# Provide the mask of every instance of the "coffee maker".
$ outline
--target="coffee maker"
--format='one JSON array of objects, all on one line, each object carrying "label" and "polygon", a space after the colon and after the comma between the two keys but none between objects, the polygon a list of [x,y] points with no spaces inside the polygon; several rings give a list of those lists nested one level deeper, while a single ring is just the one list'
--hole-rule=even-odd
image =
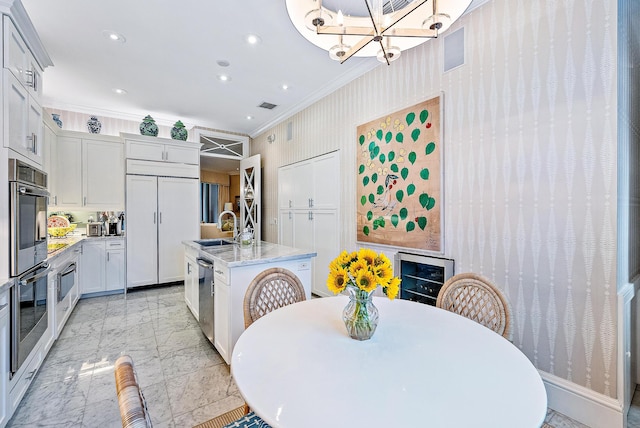
[{"label": "coffee maker", "polygon": [[124,213],[120,213],[116,216],[112,211],[108,217],[106,224],[105,231],[106,229],[106,235],[111,236],[118,236],[122,235],[122,222],[124,219]]}]

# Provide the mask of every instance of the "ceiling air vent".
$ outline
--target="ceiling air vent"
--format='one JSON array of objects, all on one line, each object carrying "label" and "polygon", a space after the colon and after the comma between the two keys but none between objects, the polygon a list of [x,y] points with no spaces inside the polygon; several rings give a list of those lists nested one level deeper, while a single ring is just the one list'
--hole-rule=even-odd
[{"label": "ceiling air vent", "polygon": [[277,105],[270,103],[266,102],[262,102],[258,107],[259,107],[271,110],[272,109],[273,109],[278,106]]}]

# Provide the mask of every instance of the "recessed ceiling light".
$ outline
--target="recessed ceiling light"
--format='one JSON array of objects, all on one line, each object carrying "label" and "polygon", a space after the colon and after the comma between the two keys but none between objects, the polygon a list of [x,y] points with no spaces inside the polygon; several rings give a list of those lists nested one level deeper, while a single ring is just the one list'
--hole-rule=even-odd
[{"label": "recessed ceiling light", "polygon": [[120,95],[126,95],[127,93],[127,91],[123,89],[117,88],[116,88],[112,90],[114,91],[114,92]]},{"label": "recessed ceiling light", "polygon": [[253,116],[249,115],[247,115],[246,118],[248,120],[252,120],[253,118]]},{"label": "recessed ceiling light", "polygon": [[223,82],[226,82],[231,80],[231,77],[227,75],[223,74],[219,74],[221,75],[218,75],[218,79]]},{"label": "recessed ceiling light", "polygon": [[260,43],[261,39],[259,36],[252,34],[250,34],[246,36],[246,39],[247,43],[254,45]]},{"label": "recessed ceiling light", "polygon": [[286,91],[287,90],[289,89],[289,86],[286,84],[282,84],[281,88]]},{"label": "recessed ceiling light", "polygon": [[102,33],[104,37],[110,39],[108,40],[117,41],[122,43],[126,43],[126,39],[123,35],[116,32],[110,31],[105,29]]},{"label": "recessed ceiling light", "polygon": [[227,67],[231,64],[228,61],[224,60],[218,60],[217,63],[219,66],[223,67]]}]

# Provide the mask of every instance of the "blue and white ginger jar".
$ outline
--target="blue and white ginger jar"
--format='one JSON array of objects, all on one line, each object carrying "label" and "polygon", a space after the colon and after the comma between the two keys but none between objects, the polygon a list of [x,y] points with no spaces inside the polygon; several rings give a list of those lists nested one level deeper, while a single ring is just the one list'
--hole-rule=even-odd
[{"label": "blue and white ginger jar", "polygon": [[158,127],[156,124],[154,119],[148,114],[143,120],[139,127],[141,135],[152,136],[156,137],[158,134]]},{"label": "blue and white ginger jar", "polygon": [[91,116],[89,120],[87,122],[88,131],[91,133],[95,134],[99,134],[101,130],[102,125],[101,123],[96,116]]}]

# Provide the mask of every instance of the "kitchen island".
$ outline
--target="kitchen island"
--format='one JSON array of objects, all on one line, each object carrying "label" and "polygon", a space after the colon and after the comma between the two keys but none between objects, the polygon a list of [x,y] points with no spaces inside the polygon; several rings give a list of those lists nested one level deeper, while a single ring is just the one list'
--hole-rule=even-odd
[{"label": "kitchen island", "polygon": [[[220,239],[193,241],[183,241],[185,248],[185,302],[197,320],[206,319],[213,319],[213,345],[228,365],[234,345],[244,330],[243,299],[248,286],[257,275],[267,269],[276,267],[287,269],[296,275],[303,285],[307,299],[311,298],[311,258],[316,256],[316,252],[260,241],[248,246],[243,246]],[[202,265],[211,264],[213,285],[205,283],[206,269]],[[200,298],[201,287],[207,300],[213,295],[213,313],[205,300]],[[200,313],[205,307],[206,313]]]}]

